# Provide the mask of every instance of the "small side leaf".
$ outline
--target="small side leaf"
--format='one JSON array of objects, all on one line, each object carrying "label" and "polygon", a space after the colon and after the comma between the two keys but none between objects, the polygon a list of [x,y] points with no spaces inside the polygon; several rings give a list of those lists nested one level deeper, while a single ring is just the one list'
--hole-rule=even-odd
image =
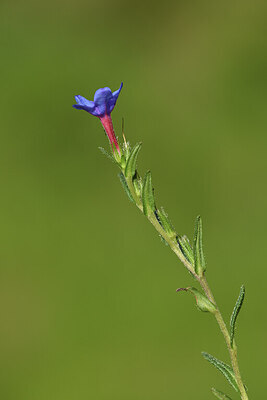
[{"label": "small side leaf", "polygon": [[[154,212],[154,214],[156,218],[160,225],[164,228],[161,220],[159,216],[159,211],[157,208]],[[163,243],[167,246],[169,246],[169,245],[162,235],[160,235],[160,238]]]},{"label": "small side leaf", "polygon": [[135,202],[132,196],[128,186],[125,178],[122,172],[121,171],[118,175],[119,178],[123,187],[123,188],[125,191],[127,195],[131,202],[135,203]]},{"label": "small side leaf", "polygon": [[221,391],[214,388],[211,389],[212,392],[218,399],[223,400],[231,400],[231,398],[227,395]]},{"label": "small side leaf", "polygon": [[99,149],[102,153],[103,154],[114,163],[115,163],[115,161],[113,157],[111,157],[113,156],[109,154],[104,148],[100,147],[99,148]]},{"label": "small side leaf", "polygon": [[155,203],[153,190],[152,183],[151,173],[152,172],[148,171],[145,176],[144,178],[142,194],[143,207],[143,211],[146,216],[149,216],[156,211]]},{"label": "small side leaf", "polygon": [[239,390],[234,373],[232,368],[231,367],[220,360],[214,357],[208,353],[204,352],[202,352],[202,356],[219,370],[225,377],[234,389],[238,392],[239,392]]},{"label": "small side leaf", "polygon": [[235,332],[235,326],[237,317],[240,311],[244,300],[245,294],[245,288],[243,284],[240,289],[240,291],[239,296],[237,300],[231,316],[230,323],[230,337],[231,347],[233,347],[233,344]]},{"label": "small side leaf", "polygon": [[135,190],[135,194],[136,193],[138,197],[140,197],[142,193],[142,184],[143,186],[142,180],[139,176],[137,171],[136,171],[134,176],[132,178],[133,185]]},{"label": "small side leaf", "polygon": [[206,270],[206,266],[204,256],[202,242],[202,221],[200,216],[198,216],[196,220],[194,238],[194,244],[193,248],[194,252],[194,256],[195,272],[196,272],[198,276],[203,276],[204,271]]},{"label": "small side leaf", "polygon": [[140,142],[136,144],[131,151],[131,152],[127,161],[126,167],[125,170],[125,175],[128,179],[128,177],[132,177],[135,175],[137,159],[139,151],[140,151],[142,143]]},{"label": "small side leaf", "polygon": [[200,311],[207,312],[215,313],[217,309],[215,305],[203,294],[197,289],[192,287],[187,287],[189,288],[180,288],[176,290],[177,292],[184,291],[188,291],[194,295],[196,300],[197,307]]},{"label": "small side leaf", "polygon": [[167,214],[163,208],[162,206],[161,208],[155,211],[156,218],[157,218],[160,224],[168,235],[171,237],[175,237],[176,235],[175,231],[169,219]]},{"label": "small side leaf", "polygon": [[164,246],[169,246],[169,245],[165,239],[160,235],[160,236],[161,241],[166,245]]},{"label": "small side leaf", "polygon": [[186,259],[187,259],[192,266],[194,266],[194,255],[193,250],[190,244],[189,239],[184,235],[182,236],[178,236],[177,238],[177,242],[181,251]]}]

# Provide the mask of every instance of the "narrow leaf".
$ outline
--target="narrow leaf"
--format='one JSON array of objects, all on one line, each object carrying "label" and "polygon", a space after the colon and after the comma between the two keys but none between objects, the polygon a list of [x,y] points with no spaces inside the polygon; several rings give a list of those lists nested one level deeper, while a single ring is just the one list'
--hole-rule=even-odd
[{"label": "narrow leaf", "polygon": [[113,159],[112,155],[109,154],[104,148],[100,147],[99,148],[99,149],[102,153],[103,154],[109,159],[113,162],[115,162],[114,157]]},{"label": "narrow leaf", "polygon": [[[154,212],[154,214],[157,220],[162,227],[163,227],[162,221],[161,220],[159,216],[159,210],[156,209]],[[160,238],[163,243],[167,246],[169,245],[162,235],[160,235]]]},{"label": "narrow leaf", "polygon": [[128,186],[125,178],[122,172],[121,171],[118,175],[119,178],[123,187],[123,188],[125,191],[127,195],[131,202],[135,203],[135,202],[132,196]]},{"label": "narrow leaf", "polygon": [[180,249],[184,256],[190,263],[193,267],[194,265],[194,255],[193,250],[190,244],[189,239],[184,235],[182,236],[178,236],[177,239],[178,244]]},{"label": "narrow leaf", "polygon": [[142,143],[140,142],[133,147],[133,148],[128,158],[125,170],[125,175],[128,179],[128,177],[132,177],[135,175],[137,159],[139,151],[140,151]]},{"label": "narrow leaf", "polygon": [[230,323],[230,335],[231,347],[233,347],[233,344],[235,332],[235,326],[237,317],[240,311],[244,300],[245,294],[245,288],[243,284],[240,289],[240,291],[239,296],[237,300],[231,316]]},{"label": "narrow leaf", "polygon": [[204,352],[202,352],[203,357],[218,369],[225,377],[232,386],[238,393],[239,391],[239,390],[234,373],[232,368],[228,365],[221,361],[222,360],[217,359],[208,353]]},{"label": "narrow leaf", "polygon": [[212,392],[218,399],[223,400],[231,400],[231,398],[227,395],[221,391],[214,388],[210,389],[212,390]]},{"label": "narrow leaf", "polygon": [[175,231],[168,217],[168,216],[162,206],[161,208],[155,211],[155,214],[160,224],[166,232],[170,237],[175,237],[176,235]]},{"label": "narrow leaf", "polygon": [[142,193],[142,180],[139,176],[137,170],[132,178],[133,185],[135,190],[135,194],[136,193],[138,197],[140,197]]},{"label": "narrow leaf", "polygon": [[164,239],[162,235],[159,235],[162,242],[167,246],[169,246],[169,245],[165,239]]},{"label": "narrow leaf", "polygon": [[202,276],[205,270],[206,270],[206,266],[203,252],[202,239],[202,221],[200,216],[198,216],[196,220],[194,238],[194,244],[193,248],[194,252],[194,258],[195,272],[196,272],[198,276]]},{"label": "narrow leaf", "polygon": [[146,216],[150,216],[156,210],[154,196],[152,184],[151,172],[149,171],[148,171],[145,176],[144,178],[142,194],[143,207],[143,211]]}]

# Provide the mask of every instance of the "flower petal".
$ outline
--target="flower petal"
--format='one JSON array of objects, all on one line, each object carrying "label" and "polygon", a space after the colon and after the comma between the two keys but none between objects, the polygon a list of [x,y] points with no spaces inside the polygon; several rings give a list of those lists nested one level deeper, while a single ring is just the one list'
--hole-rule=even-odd
[{"label": "flower petal", "polygon": [[116,91],[112,93],[111,89],[107,87],[101,88],[96,91],[94,97],[94,101],[90,101],[80,95],[75,96],[76,101],[77,103],[73,107],[77,109],[84,110],[97,117],[102,117],[106,115],[110,115],[111,111],[113,110],[123,85],[121,82],[120,88]]},{"label": "flower petal", "polygon": [[123,86],[123,82],[121,82],[120,88],[116,91],[113,92],[113,98],[115,98],[115,102],[116,102],[121,90]]},{"label": "flower petal", "polygon": [[88,107],[93,109],[95,106],[93,101],[90,101],[83,97],[84,96],[78,95],[74,97],[76,98],[75,99],[78,105],[80,105]]},{"label": "flower petal", "polygon": [[101,88],[96,91],[94,97],[94,102],[96,106],[103,105],[103,104],[107,104],[108,102],[112,97],[112,92],[110,88],[106,87],[105,88]]},{"label": "flower petal", "polygon": [[88,112],[95,116],[98,116],[95,109],[95,105],[93,101],[90,101],[83,97],[84,96],[77,95],[79,96],[75,96],[75,101],[76,99],[77,104],[73,105],[74,108],[87,111]]},{"label": "flower petal", "polygon": [[113,96],[111,100],[109,101],[109,105],[108,110],[110,114],[111,112],[114,108],[119,95],[121,90],[123,86],[123,83],[121,83],[120,88],[116,91],[113,92]]}]

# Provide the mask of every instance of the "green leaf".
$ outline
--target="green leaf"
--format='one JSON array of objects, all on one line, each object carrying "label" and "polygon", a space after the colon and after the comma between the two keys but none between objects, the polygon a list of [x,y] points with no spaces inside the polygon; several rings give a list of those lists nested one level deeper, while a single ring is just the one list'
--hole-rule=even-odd
[{"label": "green leaf", "polygon": [[162,235],[159,235],[162,242],[167,246],[169,246],[169,245],[165,239],[164,239]]},{"label": "green leaf", "polygon": [[197,289],[192,287],[187,287],[189,288],[180,288],[176,290],[177,292],[184,291],[188,291],[194,295],[196,300],[197,306],[200,311],[207,312],[215,313],[217,309],[215,305],[203,294]]},{"label": "green leaf", "polygon": [[221,361],[222,360],[217,359],[208,353],[204,352],[202,352],[203,357],[218,369],[225,377],[232,386],[238,393],[239,391],[239,390],[234,373],[232,368],[228,365]]},{"label": "green leaf", "polygon": [[112,155],[109,154],[104,148],[100,147],[99,148],[99,149],[102,153],[103,154],[114,163],[115,163],[115,161]]},{"label": "green leaf", "polygon": [[154,213],[156,209],[155,204],[153,189],[152,184],[151,172],[149,170],[145,175],[143,185],[142,195],[143,207],[143,211],[146,216],[150,216],[153,212]]},{"label": "green leaf", "polygon": [[[154,212],[154,214],[159,224],[164,228],[163,225],[163,224],[160,217],[159,216],[160,212],[157,208]],[[160,235],[160,238],[163,243],[167,246],[169,245],[167,241],[166,241],[162,235]],[[164,229],[165,230],[166,232],[166,229]]]},{"label": "green leaf", "polygon": [[128,186],[125,178],[122,172],[121,171],[118,175],[119,178],[123,187],[123,188],[125,191],[127,195],[131,202],[135,203],[135,202],[132,196]]},{"label": "green leaf", "polygon": [[227,395],[221,391],[214,388],[210,389],[212,390],[212,392],[218,399],[223,400],[231,400],[231,398]]},{"label": "green leaf", "polygon": [[240,291],[239,296],[237,300],[231,316],[230,323],[230,337],[231,347],[233,347],[233,344],[235,332],[235,326],[237,317],[240,311],[244,300],[245,294],[245,288],[243,284],[240,289]]},{"label": "green leaf", "polygon": [[137,159],[139,151],[140,151],[142,143],[140,142],[136,144],[131,151],[131,152],[127,161],[126,167],[125,170],[125,174],[126,178],[131,177],[132,177],[135,175]]},{"label": "green leaf", "polygon": [[194,260],[195,272],[196,272],[198,276],[203,276],[204,271],[206,270],[206,266],[203,252],[202,239],[202,221],[200,216],[198,216],[196,220],[194,238],[194,244],[193,248],[194,254]]},{"label": "green leaf", "polygon": [[161,208],[155,211],[156,216],[160,224],[168,235],[171,237],[176,237],[176,233],[168,217],[168,216],[162,206]]},{"label": "green leaf", "polygon": [[189,240],[185,235],[181,236],[178,236],[177,239],[178,244],[180,249],[184,256],[191,265],[194,266],[194,255],[193,250],[190,244]]},{"label": "green leaf", "polygon": [[139,176],[137,171],[136,170],[135,174],[132,179],[133,185],[135,190],[135,194],[136,193],[138,197],[140,197],[142,193],[142,180]]}]

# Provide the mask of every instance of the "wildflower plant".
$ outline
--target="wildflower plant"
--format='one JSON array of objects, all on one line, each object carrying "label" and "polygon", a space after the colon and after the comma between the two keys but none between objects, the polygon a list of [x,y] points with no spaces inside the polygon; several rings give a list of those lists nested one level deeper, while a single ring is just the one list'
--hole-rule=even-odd
[{"label": "wildflower plant", "polygon": [[[199,284],[200,288],[190,287],[177,289],[177,292],[185,291],[191,293],[195,298],[197,307],[200,311],[211,313],[215,318],[223,335],[228,350],[230,361],[230,365],[203,351],[202,356],[219,370],[242,400],[248,400],[247,388],[242,379],[238,363],[235,335],[236,321],[244,300],[245,292],[245,287],[242,285],[230,319],[228,329],[206,279],[206,266],[202,242],[202,221],[200,216],[196,217],[195,230],[192,245],[186,235],[179,235],[171,223],[165,210],[156,206],[152,182],[151,171],[147,172],[142,179],[137,170],[137,159],[142,145],[140,142],[131,147],[123,133],[123,145],[121,146],[115,134],[112,122],[111,115],[123,85],[121,82],[120,88],[113,92],[107,87],[96,90],[93,102],[79,95],[74,97],[77,103],[72,107],[83,110],[100,119],[110,143],[111,155],[101,148],[106,155],[114,161],[120,170],[118,175],[124,189],[130,201],[136,205],[152,224],[162,239],[176,255],[191,275],[195,283]],[[219,399],[232,399],[227,395],[218,389],[212,388],[212,393]]]}]

